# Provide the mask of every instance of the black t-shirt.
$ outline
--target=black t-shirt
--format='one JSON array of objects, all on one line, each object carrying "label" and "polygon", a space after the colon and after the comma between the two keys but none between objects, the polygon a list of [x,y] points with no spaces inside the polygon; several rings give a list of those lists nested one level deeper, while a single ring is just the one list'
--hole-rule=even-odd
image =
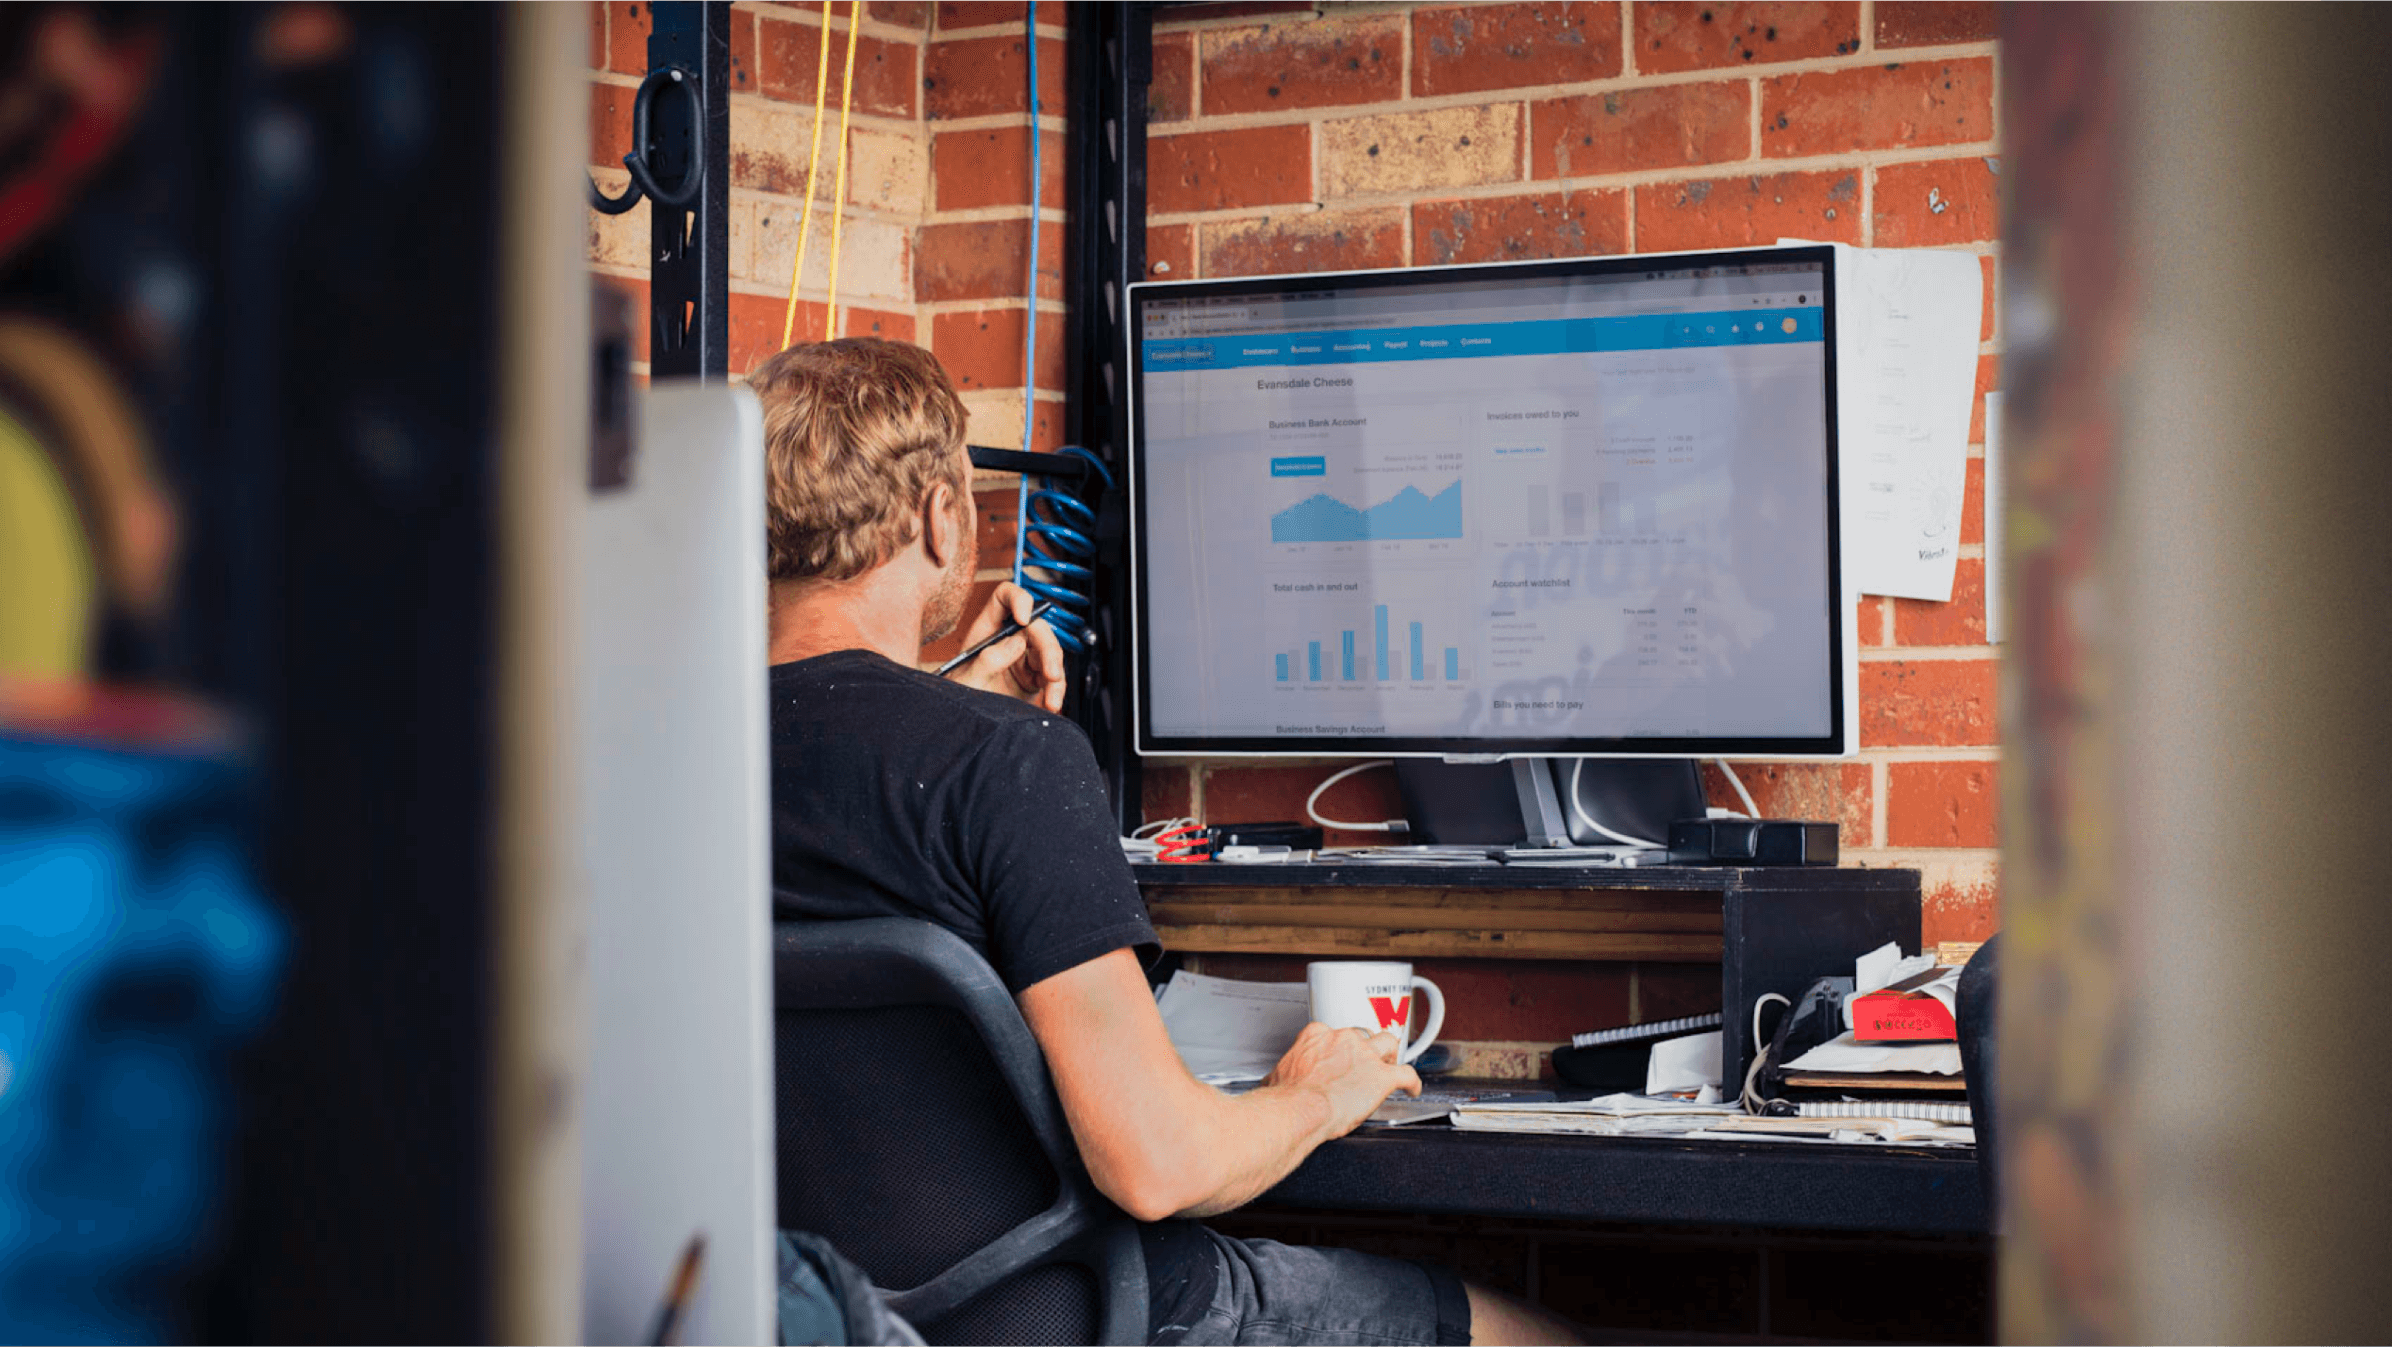
[{"label": "black t-shirt", "polygon": [[986,958],[1012,992],[1122,947],[1152,951],[1158,942],[1124,856],[1093,755],[1079,727],[1061,716],[902,666],[876,653],[855,649],[776,667],[771,671],[774,774],[774,877],[784,915],[831,920],[896,915],[923,919],[954,931]]},{"label": "black t-shirt", "polygon": [[[897,915],[925,920],[955,932],[985,957],[1013,993],[1113,950],[1131,946],[1146,961],[1160,946],[1124,856],[1095,759],[1080,728],[1061,716],[911,669],[873,652],[852,649],[775,667],[770,671],[776,916],[836,920]],[[1215,1280],[1213,1252],[1191,1222],[1147,1226],[1145,1242],[1154,1324],[1188,1322],[1185,1306],[1209,1304]]]}]

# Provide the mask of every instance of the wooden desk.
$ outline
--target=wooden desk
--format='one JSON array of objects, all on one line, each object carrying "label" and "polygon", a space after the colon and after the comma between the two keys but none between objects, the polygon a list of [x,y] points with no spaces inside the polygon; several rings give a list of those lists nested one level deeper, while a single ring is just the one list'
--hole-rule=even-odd
[{"label": "wooden desk", "polygon": [[1591,1221],[1930,1233],[1983,1233],[1990,1227],[1973,1150],[1472,1133],[1432,1125],[1362,1131],[1323,1146],[1259,1201],[1267,1205],[1324,1210],[1446,1213]]},{"label": "wooden desk", "polygon": [[[1920,940],[1920,876],[1895,869],[1658,867],[1635,870],[1341,865],[1150,865],[1134,867],[1167,949],[1366,958],[1454,957],[1719,962],[1726,1015],[1723,1068],[1739,1080],[1750,1057],[1748,1007],[1765,991],[1792,996],[1890,938],[1914,953]],[[1366,1130],[1323,1147],[1262,1200],[1273,1205],[1331,1210],[1421,1211],[1617,1222],[1657,1222],[1867,1231],[1982,1232],[1987,1224],[1973,1151],[1471,1133],[1428,1127]]]},{"label": "wooden desk", "polygon": [[1764,992],[1797,997],[1815,978],[1849,971],[1856,957],[1890,940],[1914,954],[1920,943],[1920,876],[1905,869],[1666,867],[1630,869],[1487,866],[1462,867],[1320,864],[1256,865],[1142,864],[1133,868],[1166,949],[1180,952],[1289,954],[1323,958],[1432,958],[1638,960],[1721,965],[1724,1079],[1740,1082],[1751,1057],[1750,1010]]}]

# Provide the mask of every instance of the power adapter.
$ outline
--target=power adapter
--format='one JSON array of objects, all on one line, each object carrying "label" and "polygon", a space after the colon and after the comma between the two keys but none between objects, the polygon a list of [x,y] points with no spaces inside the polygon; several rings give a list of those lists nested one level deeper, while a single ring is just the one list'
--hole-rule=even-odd
[{"label": "power adapter", "polygon": [[1220,824],[1205,829],[1213,840],[1215,853],[1227,846],[1285,846],[1297,851],[1318,850],[1324,845],[1324,831],[1320,827],[1288,821],[1240,824]]},{"label": "power adapter", "polygon": [[1705,818],[1676,820],[1669,825],[1668,860],[1673,865],[1778,866],[1835,866],[1838,862],[1839,826],[1832,822],[1775,819]]}]

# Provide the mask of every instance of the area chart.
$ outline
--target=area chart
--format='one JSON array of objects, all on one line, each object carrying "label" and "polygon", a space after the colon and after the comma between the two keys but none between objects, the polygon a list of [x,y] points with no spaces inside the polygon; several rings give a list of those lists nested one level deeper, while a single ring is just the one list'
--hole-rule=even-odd
[{"label": "area chart", "polygon": [[1271,523],[1273,543],[1329,543],[1386,540],[1458,539],[1464,536],[1460,480],[1455,481],[1431,497],[1408,485],[1388,500],[1363,510],[1325,493],[1317,493],[1273,515]]}]

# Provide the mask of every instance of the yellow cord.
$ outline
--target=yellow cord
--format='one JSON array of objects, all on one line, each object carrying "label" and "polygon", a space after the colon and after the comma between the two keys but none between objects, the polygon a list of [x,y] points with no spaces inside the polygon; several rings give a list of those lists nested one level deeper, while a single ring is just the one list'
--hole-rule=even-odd
[{"label": "yellow cord", "polygon": [[806,179],[806,198],[801,214],[801,222],[786,310],[781,348],[786,349],[791,342],[803,265],[806,256],[819,159],[819,145],[826,99],[831,14],[834,0],[824,0],[822,21],[818,46],[817,91],[812,142]]},{"label": "yellow cord", "polygon": [[836,335],[836,320],[838,305],[838,274],[841,255],[841,235],[848,160],[848,128],[862,0],[851,0],[837,152],[836,183],[832,205],[833,221],[824,340],[832,340]]}]

